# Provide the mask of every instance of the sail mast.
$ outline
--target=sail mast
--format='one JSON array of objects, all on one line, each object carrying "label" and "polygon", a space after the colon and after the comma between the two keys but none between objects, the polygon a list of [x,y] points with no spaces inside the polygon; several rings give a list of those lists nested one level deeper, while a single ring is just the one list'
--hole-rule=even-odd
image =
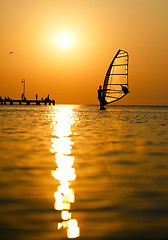
[{"label": "sail mast", "polygon": [[111,69],[113,65],[113,63],[115,59],[120,51],[120,49],[119,49],[112,61],[107,71],[104,82],[103,89],[106,90],[107,86],[108,79],[110,75]]}]

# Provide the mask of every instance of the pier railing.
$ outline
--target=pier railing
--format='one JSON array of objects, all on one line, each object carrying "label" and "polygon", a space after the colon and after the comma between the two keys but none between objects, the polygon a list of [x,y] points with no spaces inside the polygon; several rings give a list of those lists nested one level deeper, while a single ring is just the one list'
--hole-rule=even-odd
[{"label": "pier railing", "polygon": [[43,104],[48,105],[46,104],[51,105],[51,104],[55,105],[55,100],[46,99],[42,100],[26,100],[28,99],[24,100],[20,100],[6,99],[0,99],[0,104],[2,105],[11,104],[9,105],[17,104],[21,105],[23,104],[30,105],[32,104],[39,105]]}]

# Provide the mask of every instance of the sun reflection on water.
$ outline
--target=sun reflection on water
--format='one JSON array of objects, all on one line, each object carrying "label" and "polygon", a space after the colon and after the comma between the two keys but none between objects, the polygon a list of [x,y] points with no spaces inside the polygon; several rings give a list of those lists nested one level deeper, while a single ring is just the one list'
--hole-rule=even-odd
[{"label": "sun reflection on water", "polygon": [[61,217],[62,221],[58,223],[58,229],[65,228],[67,229],[67,238],[75,238],[79,237],[80,233],[80,229],[78,226],[78,221],[72,218],[72,215],[70,211],[71,208],[71,204],[75,202],[75,196],[74,191],[71,187],[71,181],[75,181],[76,177],[75,168],[73,167],[74,161],[74,157],[71,153],[73,144],[74,144],[71,138],[72,134],[71,130],[71,126],[77,121],[73,115],[73,106],[62,106],[55,114],[53,118],[52,127],[53,131],[51,141],[52,142],[51,153],[55,153],[56,163],[57,165],[56,170],[52,170],[52,175],[59,183],[57,190],[54,194],[55,201],[54,206],[55,210],[61,211]]}]

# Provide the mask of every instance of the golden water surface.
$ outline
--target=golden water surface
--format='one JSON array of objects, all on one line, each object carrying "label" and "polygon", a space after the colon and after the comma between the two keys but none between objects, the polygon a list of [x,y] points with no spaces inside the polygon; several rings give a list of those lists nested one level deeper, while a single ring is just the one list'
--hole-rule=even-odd
[{"label": "golden water surface", "polygon": [[3,240],[12,239],[21,240],[38,239],[42,240],[61,239],[154,239],[162,240],[168,238],[167,224],[168,220],[168,107],[120,106],[111,106],[105,111],[100,111],[98,106],[63,105],[49,106],[6,106],[0,106],[0,188],[0,235]]}]

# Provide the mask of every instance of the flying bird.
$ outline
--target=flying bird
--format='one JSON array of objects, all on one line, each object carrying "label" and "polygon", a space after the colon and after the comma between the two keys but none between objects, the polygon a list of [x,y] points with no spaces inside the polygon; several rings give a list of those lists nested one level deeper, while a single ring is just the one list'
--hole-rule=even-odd
[{"label": "flying bird", "polygon": [[12,51],[10,52],[9,53],[9,54],[13,54],[15,52]]}]

